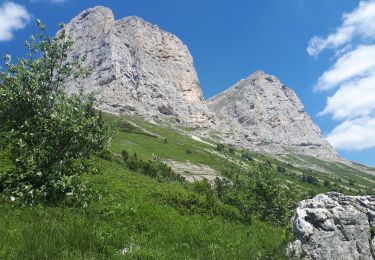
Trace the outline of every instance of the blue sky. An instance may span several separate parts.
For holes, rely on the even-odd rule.
[[[338,150],[342,157],[375,166],[375,104],[375,1],[333,0],[267,0],[259,1],[237,0],[179,0],[111,0],[24,0],[0,1],[0,55],[7,53],[17,56],[24,53],[23,42],[30,34],[35,32],[35,19],[39,17],[47,26],[52,34],[60,21],[67,22],[84,9],[98,5],[102,5],[112,8],[116,18],[132,15],[136,15],[177,35],[189,48],[194,58],[196,67],[205,97],[209,98],[259,69],[276,76],[283,82],[295,90],[305,106],[306,110],[321,129],[323,134]]]

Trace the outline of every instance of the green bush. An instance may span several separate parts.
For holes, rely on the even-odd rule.
[[[86,96],[81,92],[74,95],[67,95],[64,91],[64,83],[69,78],[79,76],[87,72],[79,67],[80,60],[68,61],[67,56],[73,43],[66,37],[63,24],[60,32],[56,38],[51,38],[45,35],[45,26],[38,20],[38,25],[41,31],[37,38],[31,37],[30,41],[26,42],[29,52],[27,58],[19,58],[16,64],[12,64],[9,55],[5,59],[6,71],[0,73],[0,132],[7,132],[7,137],[4,141],[10,152],[10,158],[13,164],[13,169],[0,174],[0,192],[13,200],[31,203],[40,201],[54,203],[69,197],[79,198],[81,192],[85,189],[79,178],[80,174],[90,171],[89,159],[96,152],[102,151],[106,144],[106,133],[101,114],[94,110],[93,98]]]
[[[159,190],[156,192],[156,196],[169,205],[175,207],[181,214],[191,214],[196,213],[222,217],[229,220],[244,221],[239,211],[234,207],[224,203],[219,200],[211,186],[206,180],[201,180],[190,184],[186,182],[184,186],[172,186],[167,189],[169,190]]]
[[[136,154],[133,155],[133,157],[129,157],[126,151],[122,151],[122,157],[127,168],[131,170],[151,177],[156,179],[160,181],[170,182],[177,181],[182,182],[186,179],[173,171],[168,165],[161,161],[158,157],[154,156],[146,162],[142,160],[137,158]]]
[[[216,147],[216,150],[219,151],[224,151],[225,149],[225,148],[224,144],[218,143]]]
[[[217,195],[223,203],[236,207],[241,213],[245,221],[250,223],[253,216],[279,226],[283,226],[287,224],[299,199],[294,195],[298,193],[290,187],[285,187],[275,176],[274,168],[266,163],[257,163],[253,162],[252,169],[244,173],[226,173],[227,176],[237,176],[233,182],[217,179],[214,186]],[[238,171],[234,167],[232,171]]]
[[[315,185],[319,185],[319,182],[317,178],[313,176],[308,175],[304,175],[303,173],[301,180],[303,181],[301,182],[305,182]]]
[[[245,152],[241,154],[241,156],[242,158],[247,160],[250,161],[254,161],[254,160],[249,153]]]

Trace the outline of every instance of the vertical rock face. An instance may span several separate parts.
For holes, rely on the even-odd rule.
[[[276,78],[259,71],[208,101],[211,111],[207,106],[203,98],[193,60],[186,46],[175,36],[137,17],[126,17],[116,21],[111,10],[102,6],[84,11],[66,25],[67,34],[75,41],[70,56],[71,60],[86,53],[87,58],[83,66],[93,68],[92,74],[88,77],[70,80],[67,84],[67,92],[75,92],[82,87],[85,92],[93,93],[97,100],[98,109],[109,112],[141,115],[148,120],[159,119],[169,122],[177,122],[185,126],[200,128],[197,133],[207,137],[208,127],[213,127],[220,132],[223,142],[230,143],[252,149],[256,149],[272,153],[299,153],[323,157],[336,157],[334,150],[320,135],[318,127],[313,124],[295,93],[284,85]]]
[[[207,101],[210,109],[217,115],[218,127],[225,134],[224,138],[235,144],[267,151],[274,154],[281,153],[300,153],[323,157],[336,157],[336,153],[326,140],[321,137],[319,128],[314,125],[294,91],[284,85],[274,76],[268,75],[261,71],[257,71],[249,77],[239,82],[227,90]]]
[[[66,27],[68,35],[73,38],[74,44],[70,57],[78,57],[85,52],[88,56],[83,66],[94,66],[93,72],[89,77],[76,80],[72,79],[67,85],[67,90],[72,93],[81,87],[87,92],[93,93],[98,100],[98,108],[105,111],[116,113],[140,114],[150,120],[160,117],[175,121],[187,126],[204,127],[212,124],[213,118],[204,101],[199,84],[198,78],[193,64],[193,60],[186,46],[175,36],[137,17],[127,17],[116,21],[110,9],[102,7],[96,7],[83,12],[72,20]]]
[[[375,259],[375,241],[374,237],[375,217],[375,197],[371,196],[345,196],[341,194],[332,192],[325,194],[321,194],[312,199],[305,200],[300,203],[293,218],[293,230],[296,240],[288,245],[287,252],[289,257],[293,259],[331,259],[335,260],[348,259]]]

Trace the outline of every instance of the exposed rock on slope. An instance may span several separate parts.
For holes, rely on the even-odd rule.
[[[305,200],[300,203],[293,219],[293,230],[296,240],[288,245],[288,256],[295,259],[375,259],[375,239],[371,228],[375,227],[375,197],[371,196],[345,196],[341,194],[333,192],[319,195],[312,199]]]
[[[82,86],[85,91],[93,93],[98,100],[98,108],[105,111],[116,113],[139,114],[149,119],[161,117],[170,118],[171,122],[176,121],[188,126],[207,126],[212,124],[212,117],[203,99],[197,75],[193,64],[193,60],[186,46],[175,36],[137,17],[127,17],[116,21],[110,9],[102,7],[96,7],[82,12],[67,25],[67,32],[72,38],[75,43],[70,57],[77,57],[86,51],[87,55],[85,66],[91,66],[95,65],[93,73],[87,78],[72,80],[67,84],[67,90],[73,92]]]
[[[224,133],[223,140],[228,141],[234,144],[266,151],[272,153],[300,153],[323,157],[336,157],[336,153],[326,140],[321,137],[319,128],[313,123],[305,111],[303,106],[293,90],[285,86],[274,76],[268,75],[261,71],[257,71],[249,77],[239,82],[227,90],[208,100],[209,108],[216,113],[218,124],[218,130]]]

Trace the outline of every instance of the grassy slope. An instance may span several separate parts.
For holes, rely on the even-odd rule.
[[[15,208],[8,202],[0,202],[0,259],[6,258],[25,259],[29,258],[40,259],[87,259],[122,258],[120,251],[133,245],[129,258],[142,259],[261,259],[271,256],[276,259],[282,259],[286,241],[284,231],[256,220],[249,226],[210,215],[182,212],[166,204],[161,195],[168,193],[184,194],[184,187],[177,183],[161,183],[146,176],[131,172],[118,163],[98,159],[95,163],[102,174],[85,176],[86,181],[102,195],[102,199],[85,208],[39,207]],[[119,129],[113,139],[112,151],[119,154],[124,149],[132,153],[136,152],[139,158],[147,159],[154,155],[179,161],[189,161],[208,165],[218,171],[234,162],[246,167],[247,163],[240,155],[242,151],[217,155],[211,145],[196,141],[173,130],[145,122],[138,118],[127,118],[139,126],[131,131],[123,127],[119,118],[107,115],[105,120]],[[291,183],[300,189],[315,194],[333,189],[322,185],[324,179],[347,188],[358,188],[362,184],[368,188],[373,186],[359,178],[348,168],[339,176],[344,180],[338,181],[337,177],[321,172],[298,168],[264,155],[247,151],[253,158],[285,167],[288,172],[278,174],[279,178],[286,183]],[[320,182],[318,186],[301,181],[300,174],[316,176]],[[7,167],[6,156],[0,153],[0,169]],[[356,183],[352,186],[345,182],[349,179],[355,179]],[[142,129],[154,133],[157,137],[144,134]],[[186,154],[187,149],[192,154]],[[325,164],[319,161],[314,163]]]
[[[267,155],[258,153],[251,151],[242,151],[237,150],[234,154],[229,153],[219,154],[222,156],[217,156],[213,146],[194,140],[187,136],[183,135],[172,129],[145,122],[141,118],[131,117],[126,118],[146,131],[156,134],[158,138],[131,133],[125,131],[119,132],[114,139],[114,143],[113,150],[118,153],[125,149],[132,153],[135,152],[142,158],[149,158],[153,153],[164,159],[172,159],[178,161],[190,161],[194,163],[201,163],[209,166],[219,171],[224,167],[233,164],[233,160],[245,167],[248,166],[248,162],[241,157],[241,153],[245,152],[250,154],[254,158],[261,161],[268,161],[276,167],[278,164],[288,170],[286,174],[280,173],[277,177],[286,183],[291,183],[300,189],[308,192],[312,195],[333,190],[353,195],[358,194],[375,194],[375,176],[360,171],[349,166],[334,162],[329,162],[306,156],[290,156],[286,159],[294,164],[297,163],[302,165],[307,164],[315,165],[323,170],[312,170],[307,167],[296,167],[292,165],[281,161]],[[315,185],[301,181],[302,174],[313,176],[318,179],[320,185]],[[106,119],[114,124],[119,122],[118,118],[108,115]],[[330,186],[324,186],[324,181],[330,182]],[[185,150],[191,150],[192,154],[187,155]],[[168,145],[163,142],[166,137],[168,141]]]
[[[14,207],[8,202],[0,202],[0,259],[100,259],[123,258],[119,251],[132,246],[132,252],[124,256],[134,259],[260,259],[271,257],[277,259],[282,259],[286,242],[284,231],[255,220],[250,226],[210,215],[182,212],[166,204],[162,195],[168,193],[184,194],[185,190],[181,183],[161,183],[146,176],[131,172],[118,163],[98,159],[94,162],[102,174],[84,176],[85,180],[102,195],[102,199],[91,204],[85,208],[49,207]],[[152,153],[178,160],[190,160],[194,162],[206,163],[218,170],[223,163],[217,156],[203,152],[207,145],[191,140],[165,128],[158,128],[153,131],[164,138],[156,138],[138,134],[118,132],[113,140],[113,152],[120,152],[123,148],[137,152],[138,156],[147,159]],[[0,157],[0,168],[7,168],[6,156],[2,153]],[[186,148],[194,151],[190,156],[186,155]],[[116,118],[111,117],[106,120],[115,124]],[[169,144],[162,142],[166,136]]]

